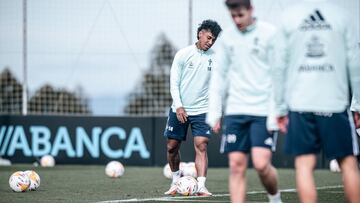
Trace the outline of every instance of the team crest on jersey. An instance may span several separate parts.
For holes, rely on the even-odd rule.
[[[210,58],[208,61],[208,71],[211,71],[212,67],[212,60]]]
[[[189,63],[188,69],[189,68],[193,69],[194,67],[194,65],[192,61]]]
[[[326,22],[325,18],[324,17],[319,10],[320,9],[317,9],[312,13],[308,17],[304,19],[303,23],[301,24],[299,28],[303,31],[314,30],[331,30],[332,28],[330,24]]]
[[[310,40],[307,44],[307,52],[306,54],[308,57],[317,58],[323,57],[325,55],[324,50],[324,44],[322,43],[321,42],[319,37],[315,35],[313,36],[312,36]]]

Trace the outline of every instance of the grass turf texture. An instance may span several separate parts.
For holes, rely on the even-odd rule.
[[[171,181],[163,176],[161,167],[125,167],[125,175],[117,179],[108,178],[104,172],[105,166],[65,165],[58,165],[53,168],[48,168],[34,167],[30,165],[14,165],[9,167],[0,166],[0,202],[92,202],[114,200],[135,199],[147,199],[147,202],[159,202],[159,199],[151,201],[148,199],[155,198],[160,198],[164,197],[163,192],[167,190]],[[177,197],[172,200],[161,199],[161,202],[203,202],[230,202],[228,194],[228,168],[209,168],[206,187],[216,196],[212,197],[198,198],[184,197],[184,199]],[[41,176],[41,184],[38,191],[28,191],[24,193],[16,193],[11,191],[8,182],[10,175],[17,170],[30,170],[34,170]],[[251,168],[247,173],[248,187],[247,202],[267,202],[266,193],[260,191],[264,190],[259,181],[255,171]],[[342,186],[333,188],[322,188],[318,190],[318,202],[345,202],[345,199]],[[341,176],[337,173],[332,173],[327,170],[317,170],[315,173],[317,187],[325,187],[341,185]],[[295,188],[294,175],[294,171],[287,169],[281,169],[278,171],[280,180],[279,185],[280,189],[291,189]],[[282,198],[284,202],[299,202],[295,191],[286,191],[282,193]]]

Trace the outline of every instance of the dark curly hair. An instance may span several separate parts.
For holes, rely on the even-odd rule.
[[[204,20],[199,26],[197,30],[197,39],[199,39],[199,32],[202,30],[206,30],[210,31],[215,38],[217,38],[220,33],[222,30],[222,29],[218,23],[216,21],[208,19],[209,20]]]

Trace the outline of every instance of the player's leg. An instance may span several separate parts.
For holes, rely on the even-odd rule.
[[[254,116],[251,123],[250,132],[251,146],[252,144],[251,154],[254,168],[257,172],[262,183],[268,194],[268,197],[271,203],[282,203],[280,195],[278,191],[278,179],[277,172],[275,168],[271,163],[272,153],[271,149],[275,149],[276,143],[273,134],[268,132],[266,128],[266,117]]]
[[[175,184],[180,177],[181,177],[181,173],[179,169],[180,159],[180,151],[181,141],[187,140],[186,139],[186,132],[188,125],[188,123],[182,124],[177,120],[176,115],[177,114],[173,113],[170,109],[169,115],[164,134],[165,137],[167,137],[167,159],[172,172],[172,182],[168,191],[167,191],[163,194],[170,195],[175,195],[176,193],[176,186]]]
[[[242,152],[231,152],[228,154],[229,162],[229,190],[230,192],[231,202],[241,203],[245,202],[246,196],[246,186],[247,188],[246,175],[247,163],[248,159],[246,154]]]
[[[198,191],[198,195],[207,196],[212,194],[206,189],[205,185],[207,173],[208,164],[207,149],[208,141],[209,139],[207,137],[197,136],[195,137],[194,137],[195,157],[195,166],[197,171],[198,179],[197,177],[198,182],[198,186],[199,190]]]
[[[308,154],[306,155],[300,155],[295,158],[296,181],[296,184],[298,193],[300,200],[300,202],[312,203],[316,203],[317,201],[317,193],[314,180],[313,173],[316,163],[316,156],[313,154]]]
[[[246,196],[246,172],[248,159],[247,155],[250,151],[251,145],[249,134],[249,129],[250,125],[249,122],[250,118],[248,116],[238,115],[233,115],[229,116],[225,116],[224,121],[224,134],[222,138],[221,148],[220,151],[228,154],[229,162],[229,185],[230,197],[232,202],[245,202]]]
[[[195,166],[197,171],[197,175],[201,177],[206,177],[207,173],[208,160],[207,153],[207,147],[209,139],[207,137],[203,137],[197,136],[195,137],[194,138],[195,156]]]
[[[268,193],[269,194],[269,198],[273,198],[280,199],[276,201],[281,203],[280,198],[280,194],[278,191],[278,180],[277,171],[273,165],[272,166],[271,161],[272,153],[270,149],[268,149],[260,147],[253,147],[251,151],[253,163],[254,167],[257,172],[262,183],[265,189]]]
[[[315,154],[320,152],[322,144],[322,142],[316,117],[313,113],[297,112],[289,112],[289,122],[288,133],[285,138],[286,138],[286,144],[285,149],[287,153],[295,156],[295,161],[296,183],[299,197],[301,202],[309,202],[309,203],[317,201],[317,195],[316,188],[313,175],[313,171],[315,167],[316,163],[316,156]]]
[[[210,133],[210,127],[206,124],[205,120],[206,118],[206,114],[199,114],[201,115],[189,116],[188,119],[191,125],[192,133],[194,137],[195,160],[195,165],[197,172],[198,178],[197,176],[198,184],[198,191],[197,195],[204,196],[208,196],[213,195],[207,189],[205,185],[207,173],[208,164],[207,149],[208,142],[211,134]]]
[[[340,159],[339,162],[341,168],[345,193],[347,197],[348,202],[352,203],[356,203],[360,202],[360,173],[358,168],[358,164],[357,160],[355,156],[347,156],[347,157]]]
[[[180,159],[180,151],[179,151],[181,144],[181,142],[177,140],[173,139],[168,139],[167,142],[167,158],[170,168],[172,172],[176,172],[179,171]],[[173,179],[173,182],[176,182],[176,180]]]
[[[344,188],[345,194],[349,202],[360,202],[360,176],[356,156],[359,152],[358,142],[352,117],[352,113],[345,111],[341,113],[323,114],[317,116],[318,122],[321,128],[320,129],[321,134],[324,141],[324,151],[327,157],[331,159],[336,158],[338,161],[342,172]]]
[[[181,172],[179,169],[180,159],[180,155],[179,151],[181,144],[181,142],[177,140],[173,139],[168,139],[167,142],[167,158],[172,174],[172,181],[169,190],[164,193],[164,194],[169,195],[175,195],[176,193],[176,189],[177,189],[175,184],[177,181],[181,176]]]

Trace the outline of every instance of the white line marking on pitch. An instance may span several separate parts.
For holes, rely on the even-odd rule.
[[[205,199],[200,200],[196,200],[194,199],[200,198],[204,198],[204,196],[190,196],[186,197],[182,196],[178,196],[174,197],[168,197],[148,198],[143,198],[145,199],[137,198],[121,200],[116,200],[100,201],[95,203],[113,203],[132,202],[136,202],[157,201],[163,201],[176,202],[180,201],[187,202],[185,201],[194,202],[228,202],[230,201],[208,200],[203,200]],[[341,185],[336,185],[334,186],[325,186],[315,188],[318,190],[330,189],[343,188],[343,186]],[[215,194],[213,195],[205,198],[218,197],[223,197],[230,196],[230,194]],[[246,193],[249,194],[257,194],[266,193],[266,191],[250,191]],[[296,189],[283,189],[279,191],[282,192],[296,192]],[[262,202],[258,202],[256,203],[260,203]]]

